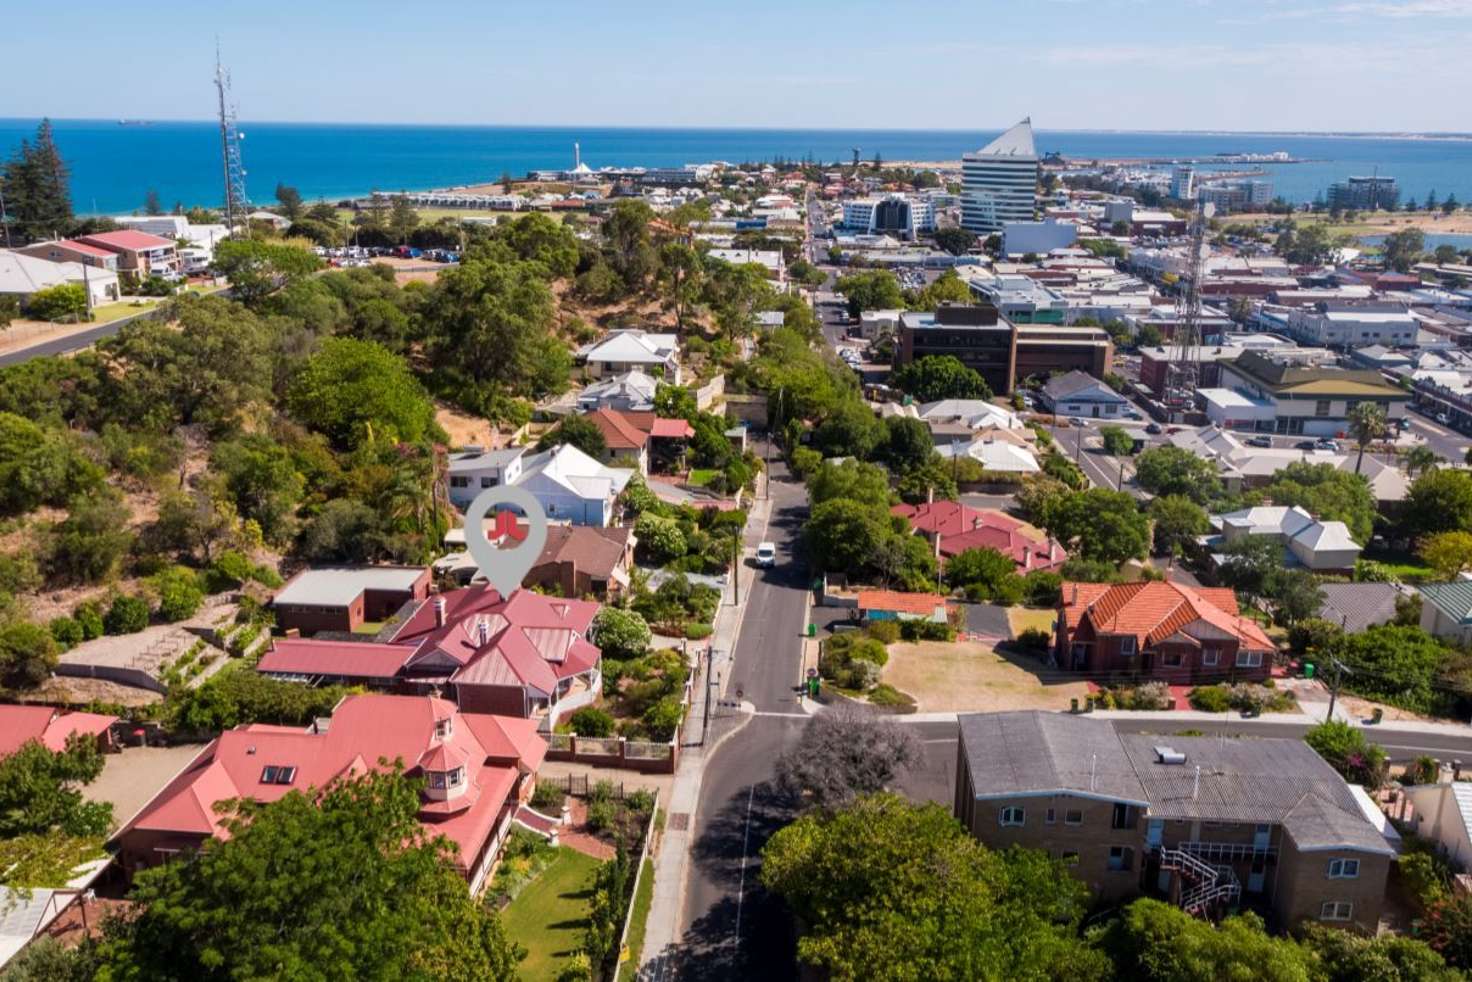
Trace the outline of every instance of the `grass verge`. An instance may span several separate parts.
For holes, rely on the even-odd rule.
[[[591,878],[598,863],[596,859],[566,847],[561,847],[555,860],[503,910],[501,917],[509,937],[527,949],[527,957],[517,968],[523,982],[554,981],[567,961],[582,947],[587,920]]]

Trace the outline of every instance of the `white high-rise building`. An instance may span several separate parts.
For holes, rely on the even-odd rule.
[[[978,152],[963,154],[962,227],[982,235],[999,232],[1007,222],[1029,222],[1035,218],[1039,162],[1029,117],[1018,123]]]
[[[1188,166],[1175,166],[1172,172],[1170,188],[1170,197],[1180,201],[1190,201],[1194,199],[1195,185],[1195,173],[1193,168]]]
[[[842,223],[846,230],[867,234],[892,234],[902,239],[913,240],[918,234],[935,231],[934,207],[928,199],[897,194],[891,194],[886,196],[855,199],[844,202]]]

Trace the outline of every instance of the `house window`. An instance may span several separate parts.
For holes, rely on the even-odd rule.
[[[288,765],[268,765],[263,768],[261,783],[267,784],[290,785],[294,779],[296,768]]]
[[[470,478],[462,475],[452,475],[450,478],[450,487],[463,488],[469,487],[470,483]]]
[[[1320,920],[1331,921],[1347,921],[1351,919],[1353,906],[1351,902],[1325,902],[1321,907]]]
[[[1079,855],[1077,851],[1071,850],[1065,850],[1059,855],[1063,865],[1071,867],[1079,865]]]
[[[1164,667],[1180,667],[1182,664],[1182,655],[1178,652],[1165,652],[1162,657],[1162,663]]]
[[[438,739],[448,739],[453,733],[453,717],[446,717],[435,722],[434,727],[435,734]]]
[[[465,771],[463,767],[459,767],[449,772],[447,776],[447,787],[457,787],[464,782]]]
[[[1238,651],[1236,658],[1236,666],[1253,668],[1262,666],[1262,652],[1258,651]]]
[[[493,476],[482,476],[480,480],[480,486],[483,488],[488,488],[496,486],[498,482],[497,478]]]
[[[1111,821],[1111,828],[1117,830],[1129,829],[1134,827],[1134,809],[1129,805],[1122,803],[1114,803]]]
[[[1330,412],[1330,408],[1331,404],[1329,400],[1317,400],[1315,404],[1315,416],[1320,417],[1327,417]]]
[[[1081,825],[1082,821],[1082,811],[1078,809],[1069,809],[1065,811],[1064,820],[1066,825]]]
[[[1047,808],[1045,814],[1045,824],[1054,824],[1056,816],[1054,808]]]
[[[1133,851],[1130,847],[1116,846],[1110,846],[1107,867],[1111,871],[1127,871],[1132,868],[1133,856]]]
[[[1003,826],[1023,826],[1025,818],[1025,811],[1022,807],[1011,806],[1002,808],[999,819],[999,824]]]
[[[1328,878],[1357,878],[1359,869],[1359,859],[1331,859],[1328,865]]]
[[[1136,638],[1133,636],[1123,636],[1120,640],[1119,651],[1121,656],[1126,657],[1133,657],[1136,653]]]
[[[1220,652],[1213,648],[1211,649],[1204,649],[1202,655],[1202,666],[1217,666]]]

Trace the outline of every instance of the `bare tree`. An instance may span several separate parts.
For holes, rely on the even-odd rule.
[[[776,767],[776,782],[784,792],[808,798],[816,807],[826,810],[841,808],[859,796],[885,790],[902,771],[922,762],[922,746],[913,731],[877,714],[843,706],[811,718],[800,742],[780,755]]]

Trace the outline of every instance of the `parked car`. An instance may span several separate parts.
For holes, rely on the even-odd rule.
[[[1336,440],[1328,438],[1320,438],[1315,443],[1315,449],[1331,451],[1337,451],[1341,448]]]
[[[775,545],[770,542],[761,542],[757,548],[755,555],[755,564],[759,567],[768,568],[775,565],[776,553]]]
[[[1163,433],[1162,427],[1157,422],[1152,422],[1145,427],[1145,431],[1149,434],[1154,435],[1159,435]]]
[[[1299,441],[1294,446],[1295,449],[1304,450],[1313,450],[1317,448],[1316,442],[1312,440]]]
[[[1402,432],[1408,432],[1411,428],[1412,424],[1409,416],[1404,416],[1395,421],[1397,428]]]
[[[1449,415],[1445,413],[1437,413],[1433,418],[1438,423],[1444,426],[1449,426],[1451,422]]]
[[[1251,437],[1246,441],[1249,446],[1264,448],[1271,448],[1273,444],[1271,436],[1264,434]]]

